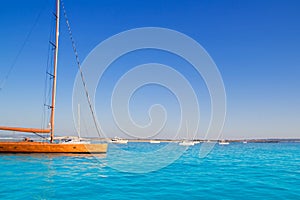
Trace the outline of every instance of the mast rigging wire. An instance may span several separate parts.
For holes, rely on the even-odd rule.
[[[49,34],[49,40],[47,57],[46,70],[44,84],[44,99],[42,107],[43,112],[42,115],[41,129],[46,129],[45,124],[48,128],[49,124],[50,118],[50,110],[48,105],[50,105],[51,86],[52,82],[51,80],[52,78],[52,73],[53,59],[52,55],[54,50],[52,45],[52,41],[55,29],[54,30],[54,25],[55,24],[51,23]],[[50,79],[49,77],[50,75]]]
[[[17,63],[18,59],[22,53],[24,49],[24,48],[29,40],[30,37],[39,20],[42,13],[45,8],[45,4],[39,12],[33,24],[25,38],[25,39],[22,44],[13,61],[9,68],[8,72],[6,74],[2,80],[0,86],[0,92],[3,89],[10,75],[15,67],[16,63]]]
[[[82,82],[85,92],[86,97],[89,105],[89,108],[92,114],[93,119],[97,132],[98,136],[101,137],[100,131],[98,126],[97,123],[95,113],[91,104],[91,101],[90,96],[88,92],[86,82],[84,78],[83,71],[82,71],[80,62],[78,54],[75,43],[71,29],[70,25],[66,12],[63,0],[61,0],[61,3],[63,10],[64,15],[68,29],[69,35],[72,43],[72,47],[75,55],[78,68],[81,78]]]

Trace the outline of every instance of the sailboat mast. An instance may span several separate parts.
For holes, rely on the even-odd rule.
[[[56,0],[56,28],[55,43],[54,62],[53,79],[52,94],[51,111],[50,124],[51,126],[50,141],[52,144],[54,137],[54,129],[55,107],[56,91],[57,73],[57,69],[58,55],[59,37],[59,31],[60,13],[60,0]]]

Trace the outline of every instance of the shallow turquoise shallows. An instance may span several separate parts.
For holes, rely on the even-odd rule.
[[[159,170],[148,173],[138,173],[140,174],[121,172],[109,166],[109,154],[114,152],[115,145],[110,146],[107,158],[100,158],[77,156],[60,156],[52,155],[48,156],[34,155],[0,154],[0,199],[131,199],[240,199],[300,199],[300,143],[250,143],[246,144],[234,143],[226,146],[221,146],[217,144],[208,156],[204,158],[199,158],[199,144],[189,148],[180,158],[171,164]],[[165,145],[163,144],[129,143],[120,147],[127,151],[138,152],[153,148],[153,145]],[[129,165],[135,164],[128,161]],[[124,167],[126,163],[121,163]]]

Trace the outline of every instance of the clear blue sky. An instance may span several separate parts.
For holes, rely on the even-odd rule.
[[[187,1],[165,0],[138,1],[105,0],[107,1],[64,0],[81,60],[85,58],[92,49],[102,41],[115,34],[129,29],[141,27],[162,27],[172,29],[183,33],[193,38],[203,46],[214,60],[222,75],[227,95],[227,116],[223,135],[227,138],[300,138],[300,131],[300,25],[300,1],[283,0],[263,1],[240,1],[236,0],[220,1],[211,0]],[[3,80],[27,35],[41,11],[41,14],[36,25],[13,70],[0,93],[0,125],[40,127],[43,105],[44,83],[50,25],[53,21],[51,13],[54,9],[54,2],[49,0],[45,1],[31,0],[13,0],[11,1],[1,1],[0,12],[0,25],[1,29],[0,46],[1,59],[0,70],[0,81]],[[69,133],[74,131],[74,126],[72,118],[72,89],[77,70],[65,23],[62,18],[61,29],[58,80],[56,131],[61,134]],[[147,105],[156,102],[146,102],[147,96],[136,94],[137,102]],[[145,63],[151,61],[145,52],[135,57],[131,54],[132,61],[136,58],[144,58]],[[99,86],[99,91],[111,86],[112,82]],[[142,121],[147,119],[139,118],[144,114],[136,114],[135,118]],[[162,59],[158,56],[156,61],[168,60],[168,54]],[[164,93],[158,88],[156,95],[162,97]],[[171,97],[164,97],[161,101],[173,101]],[[203,120],[209,117],[204,109]],[[97,99],[101,102],[101,96],[97,92]],[[170,60],[170,65],[177,62]],[[143,109],[136,109],[137,113]]]

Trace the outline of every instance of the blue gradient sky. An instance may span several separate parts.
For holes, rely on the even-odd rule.
[[[156,0],[148,1],[103,1],[65,0],[65,4],[71,24],[81,60],[85,58],[92,49],[102,41],[113,35],[126,30],[134,28],[151,26],[169,28],[183,33],[193,38],[203,46],[214,60],[222,75],[227,95],[227,116],[223,134],[227,138],[300,138],[300,94],[299,90],[300,82],[300,1],[258,1],[213,1],[182,1],[170,0],[160,1]],[[0,82],[3,81],[27,34],[41,11],[40,17],[12,72],[0,93],[0,125],[41,127],[45,72],[46,68],[50,25],[53,21],[51,14],[54,8],[54,1],[22,0],[1,1],[0,12],[0,25],[1,29],[0,46],[1,59],[0,70]],[[62,19],[61,28],[58,80],[56,130],[58,134],[73,133],[75,128],[72,117],[72,91],[77,69],[65,23]],[[138,121],[145,122],[146,118],[140,111],[145,108],[140,108],[133,116]],[[136,97],[137,109],[148,97],[137,93]],[[170,66],[176,62],[167,56],[156,56],[156,61],[169,61]],[[210,116],[203,103],[203,121],[207,120]],[[106,78],[108,88],[113,82],[113,73]],[[161,89],[155,93],[153,88],[149,90],[149,95],[156,95],[161,97]],[[144,57],[138,56],[141,62],[149,60],[144,53]],[[136,59],[133,55],[127,59],[126,64]],[[106,85],[100,85],[98,91],[105,90]],[[170,96],[160,100],[171,102]],[[101,104],[101,95],[97,92],[97,98]],[[188,75],[191,71],[187,70],[183,72]],[[203,93],[199,92],[198,97]]]

